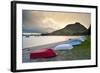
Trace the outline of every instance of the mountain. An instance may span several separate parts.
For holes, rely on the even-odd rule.
[[[47,35],[86,35],[88,30],[88,29],[78,22],[77,22],[73,24],[69,24],[63,28],[50,33],[46,34]]]
[[[85,32],[85,34],[90,35],[91,33],[91,25]]]
[[[88,34],[91,34],[91,25],[88,29]]]

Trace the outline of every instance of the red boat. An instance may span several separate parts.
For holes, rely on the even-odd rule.
[[[49,58],[57,56],[56,55],[56,54],[53,50],[49,48],[44,48],[46,49],[41,49],[33,51],[30,53],[30,59],[43,58]]]

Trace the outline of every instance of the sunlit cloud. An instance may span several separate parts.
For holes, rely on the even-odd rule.
[[[87,13],[81,13],[67,12],[55,12],[41,11],[37,11],[27,10],[23,10],[23,16],[22,14],[23,20],[23,30],[25,31],[26,29],[26,32],[28,28],[28,31],[30,27],[30,31],[38,32],[43,33],[50,32],[63,28],[69,24],[74,24],[75,22],[79,22],[87,28],[90,26],[91,22],[91,14]]]

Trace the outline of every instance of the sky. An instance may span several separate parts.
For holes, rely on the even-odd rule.
[[[62,29],[63,28],[69,24],[75,24],[73,23],[78,22],[83,25],[87,28],[90,26],[91,22],[91,14],[89,13],[83,13],[69,12],[57,12],[45,11],[41,11],[27,10],[23,10],[22,13],[22,24],[23,32],[27,32],[40,33],[47,33],[52,32],[56,30]]]

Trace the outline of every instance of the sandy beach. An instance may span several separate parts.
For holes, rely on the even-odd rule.
[[[56,57],[48,58],[43,58],[39,59],[41,58],[37,59],[30,59],[29,55],[30,53],[31,52],[37,49],[50,48],[52,48],[60,44],[63,44],[67,42],[65,41],[62,42],[54,43],[46,45],[43,45],[35,47],[25,48],[22,50],[22,59],[23,63],[37,62],[41,62],[54,61],[58,61],[71,60],[79,60],[86,59],[90,59],[90,55],[89,51],[90,53],[90,48],[84,48],[78,49],[76,45],[76,48],[75,48],[71,50],[55,51],[57,54],[57,56]],[[78,51],[80,54],[83,50],[84,51],[88,54],[82,54],[85,56],[78,55]]]
[[[53,43],[51,44],[38,46],[36,47],[24,48],[22,52],[23,56],[22,54],[23,58],[23,62],[29,62],[33,61],[31,62],[36,61],[37,63],[37,60],[39,61],[40,59],[33,59],[35,60],[30,60],[29,57],[30,52],[31,52],[38,49],[49,48],[53,48],[58,45],[61,44],[63,44],[67,41],[62,41],[64,42]],[[41,59],[41,60],[45,60],[43,59]]]

